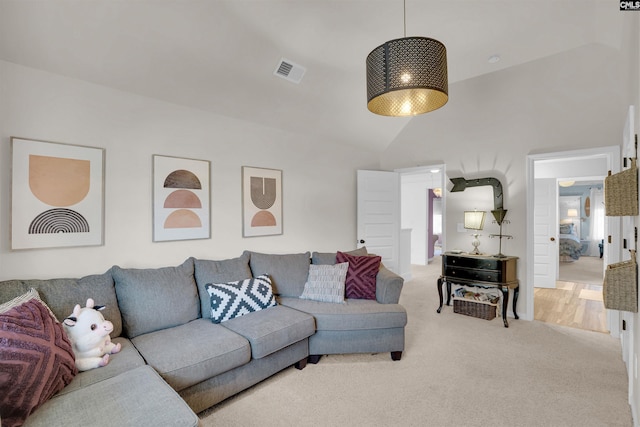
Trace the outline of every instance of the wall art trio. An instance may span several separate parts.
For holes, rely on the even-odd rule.
[[[104,197],[105,149],[100,148],[12,137],[11,246],[12,250],[82,246],[104,245]],[[153,176],[152,233],[154,242],[211,238],[211,202],[210,161],[158,155],[152,155]],[[282,234],[282,170],[242,166],[242,215],[243,237],[265,236]]]

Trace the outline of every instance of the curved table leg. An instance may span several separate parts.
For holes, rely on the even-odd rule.
[[[504,327],[508,328],[509,326],[507,318],[508,301],[509,297],[509,288],[507,287],[501,287],[501,288],[503,295],[503,300],[502,315],[503,319]]]
[[[443,306],[443,293],[442,289],[443,279],[441,276],[437,281],[437,285],[439,297],[439,308],[437,309],[437,313],[440,313]]]
[[[519,317],[516,310],[517,308],[517,302],[519,294],[519,285],[518,285],[514,288],[513,293],[514,294],[513,301],[513,311],[515,319],[519,319]]]

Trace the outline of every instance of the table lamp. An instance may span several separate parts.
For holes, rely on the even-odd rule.
[[[464,228],[474,230],[482,230],[484,225],[485,213],[484,211],[464,211]],[[478,238],[481,234],[475,233],[471,234],[474,238],[472,242],[474,249],[470,254],[480,254],[478,247],[481,244]]]

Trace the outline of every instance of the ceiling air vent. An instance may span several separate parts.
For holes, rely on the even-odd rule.
[[[278,64],[273,74],[280,77],[297,84],[301,81],[307,69],[303,67],[288,60],[283,58]]]

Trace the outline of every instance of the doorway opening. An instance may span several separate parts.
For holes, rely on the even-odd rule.
[[[527,268],[527,290],[532,297],[527,301],[534,319],[567,326],[601,332],[613,332],[618,322],[612,322],[611,313],[605,309],[602,300],[602,281],[607,260],[612,256],[605,243],[605,236],[617,232],[605,215],[602,192],[603,182],[608,172],[619,167],[619,147],[605,147],[603,148],[528,156],[528,174],[530,193],[528,199],[528,235],[527,252],[531,261]]]
[[[405,243],[409,248],[409,264],[414,265],[427,265],[436,257],[441,256],[445,241],[444,190],[445,165],[441,164],[396,170],[400,175],[401,197],[401,233],[406,236]]]
[[[606,321],[606,313],[602,296],[604,239],[604,228],[605,222],[603,196],[604,177],[594,177],[590,179],[558,177],[557,221],[558,225],[558,266],[555,286],[551,287],[542,282],[540,287],[534,282],[534,320],[598,332],[608,332]],[[578,161],[582,159],[578,158],[570,161]],[[601,161],[606,165],[604,157]]]

